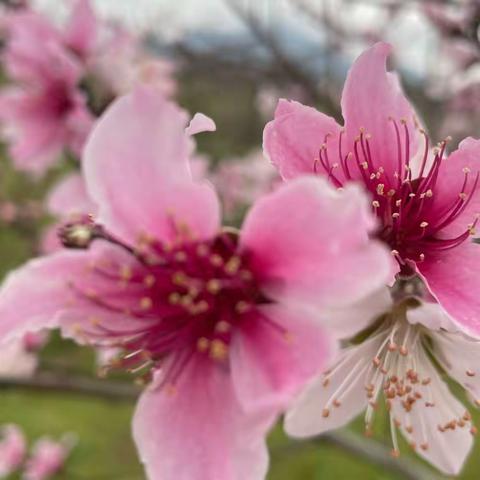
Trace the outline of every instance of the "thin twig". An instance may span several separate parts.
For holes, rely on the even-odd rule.
[[[386,469],[406,480],[435,480],[439,478],[430,472],[426,467],[411,459],[406,460],[393,458],[387,448],[378,442],[359,436],[353,432],[345,431],[335,431],[312,439],[301,441],[293,441],[274,450],[271,454],[276,457],[297,452],[308,446],[329,444]],[[98,379],[75,375],[60,375],[49,372],[41,372],[32,378],[26,379],[0,378],[0,390],[17,389],[23,389],[50,392],[65,392],[71,394],[78,394],[119,401],[135,401],[141,390],[133,385],[122,382]]]

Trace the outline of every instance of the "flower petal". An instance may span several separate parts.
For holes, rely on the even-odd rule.
[[[478,294],[480,283],[478,272],[480,268],[480,245],[468,240],[456,248],[444,251],[435,256],[426,257],[425,261],[416,265],[423,276],[431,292],[450,317],[453,323],[467,334],[478,337],[480,333],[480,298]]]
[[[351,68],[346,80],[341,100],[342,110],[345,121],[346,134],[347,138],[346,150],[354,151],[354,143],[363,128],[365,133],[371,135],[369,142],[375,171],[380,167],[384,168],[386,176],[393,182],[393,175],[398,169],[399,161],[397,151],[397,139],[393,123],[390,118],[396,121],[403,136],[402,119],[406,122],[410,132],[409,152],[410,156],[414,156],[417,149],[417,140],[414,134],[416,128],[415,119],[415,112],[403,94],[397,76],[386,71],[386,61],[391,49],[390,45],[382,42],[376,44],[360,55]],[[399,165],[406,163],[404,158]]]
[[[68,283],[69,278],[80,276],[84,273],[87,260],[86,252],[73,251],[63,252],[30,261],[24,266],[10,273],[5,280],[0,290],[0,343],[7,342],[16,338],[20,338],[23,334],[40,330],[44,328],[54,328],[59,326],[60,314],[65,308],[71,293]]]
[[[472,138],[467,138],[460,143],[459,148],[450,155],[442,163],[435,187],[434,202],[432,206],[434,215],[439,216],[460,201],[459,195],[464,194],[469,197],[475,182],[477,176],[480,172],[480,141]],[[441,233],[453,238],[468,230],[469,225],[473,223],[480,213],[480,185],[478,185],[473,193],[466,206],[459,213],[453,222],[447,225]],[[463,186],[466,179],[466,187]]]
[[[334,190],[324,179],[307,176],[285,184],[273,193],[265,196],[256,203],[245,220],[240,239],[241,245],[250,256],[251,266],[267,295],[282,301],[292,301],[335,308],[358,301],[372,293],[387,282],[390,272],[391,259],[382,245],[368,239],[368,232],[373,228],[374,223],[367,206],[367,199],[356,185],[350,185],[341,192]]]
[[[59,181],[52,189],[49,194],[47,201],[48,212],[63,218],[70,215],[95,213],[96,207],[89,198],[86,190],[85,183],[82,176],[76,172],[68,175]]]
[[[229,372],[208,361],[208,363],[191,362],[181,376],[173,394],[166,389],[159,388],[147,390],[140,398],[133,422],[134,437],[141,458],[146,468],[148,478],[155,480],[264,480],[268,465],[268,456],[264,438],[276,417],[274,413],[263,413],[247,414],[242,411],[235,396]],[[188,459],[184,456],[188,452]]]
[[[78,54],[85,58],[93,49],[97,40],[97,20],[90,0],[77,0],[68,23],[65,30],[65,40],[68,46],[74,50]]]
[[[199,133],[206,132],[211,132],[216,131],[216,125],[214,121],[209,117],[201,113],[196,113],[190,122],[188,126],[184,132],[188,135],[195,135]]]
[[[480,355],[480,341],[467,336],[459,332],[443,332],[438,332],[432,333],[432,344],[435,357],[449,376],[457,381],[471,396],[477,407],[480,401],[480,371],[478,371],[478,359]]]
[[[285,419],[285,429],[289,435],[296,437],[306,437],[320,434],[326,431],[338,428],[346,424],[364,410],[368,403],[365,388],[367,381],[367,373],[376,352],[383,339],[379,337],[373,337],[358,345],[349,348],[341,352],[334,366],[318,377],[308,386],[288,412]]]
[[[334,341],[319,323],[317,316],[307,310],[272,304],[261,307],[242,323],[241,331],[234,339],[231,348],[231,366],[233,382],[240,402],[247,412],[262,408],[285,408],[308,380],[322,371],[332,357],[336,350]]]
[[[99,218],[111,232],[133,244],[141,234],[148,233],[163,241],[173,241],[176,237],[176,226],[187,226],[193,236],[202,238],[209,237],[215,233],[219,224],[219,207],[217,197],[208,185],[192,183],[188,162],[191,140],[185,133],[185,127],[188,120],[186,114],[173,104],[165,100],[153,89],[142,87],[115,102],[100,120],[92,133],[85,149],[84,171],[89,194],[99,206]]]
[[[312,108],[293,101],[289,101],[281,99],[277,107],[274,120],[268,123],[265,127],[263,141],[264,151],[270,160],[279,170],[282,177],[287,180],[305,173],[314,173],[318,166],[318,172],[326,172],[318,162],[321,145],[327,143],[329,158],[332,163],[338,162],[338,145],[341,128],[334,119],[323,114]],[[341,174],[336,168],[335,173]]]
[[[437,468],[447,474],[454,475],[459,473],[473,444],[473,440],[468,421],[464,421],[464,427],[459,426],[456,422],[454,428],[446,428],[445,426],[453,421],[457,422],[462,419],[465,413],[465,408],[451,393],[446,384],[439,375],[424,351],[420,348],[417,359],[418,371],[422,378],[429,378],[431,382],[427,385],[419,384],[415,390],[422,396],[410,409],[405,409],[402,399],[397,397],[391,402],[391,412],[404,436],[415,448],[416,452]]]
[[[341,306],[335,309],[327,309],[322,312],[322,316],[328,319],[328,324],[338,339],[348,339],[373,323],[379,317],[390,309],[392,305],[392,301],[389,289],[383,286],[381,288],[359,301],[351,305],[345,306]]]
[[[37,355],[27,350],[24,345],[23,339],[16,339],[0,347],[0,377],[5,378],[27,378],[31,377],[37,368],[38,360]]]

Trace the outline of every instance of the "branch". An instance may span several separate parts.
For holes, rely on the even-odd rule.
[[[0,378],[0,390],[6,390],[16,388],[29,390],[62,392],[103,398],[111,400],[124,401],[130,401],[136,399],[141,390],[133,385],[122,382],[97,379],[74,375],[59,375],[46,372],[36,374],[33,378]]]
[[[308,446],[329,444],[339,448],[357,457],[361,458],[386,469],[400,476],[406,480],[436,480],[440,477],[435,476],[426,468],[413,459],[401,460],[392,457],[388,448],[376,441],[361,437],[353,432],[345,431],[338,431],[328,433],[318,437],[301,441],[293,441],[274,450],[271,456],[276,457],[297,452]],[[41,372],[32,378],[26,379],[0,378],[0,391],[17,388],[31,390],[49,392],[62,392],[72,394],[77,394],[119,401],[135,401],[142,390],[132,385],[122,382],[98,379],[75,375],[60,375],[49,372]]]
[[[289,58],[285,53],[273,35],[269,32],[265,31],[257,17],[245,11],[239,4],[238,0],[225,0],[226,5],[231,9],[250,31],[256,39],[270,51],[273,57],[284,72],[289,76],[291,80],[301,85],[314,102],[321,102],[325,105],[324,108],[330,112],[327,113],[337,113],[335,106],[325,97],[319,93],[319,89],[316,81],[310,74]]]

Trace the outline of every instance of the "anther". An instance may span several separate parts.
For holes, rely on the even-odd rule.
[[[153,304],[153,302],[151,298],[147,297],[143,297],[140,301],[140,308],[143,310],[148,310],[152,308]]]
[[[197,350],[202,353],[208,351],[210,346],[210,342],[208,339],[204,337],[200,337],[197,341]]]
[[[228,355],[228,347],[223,341],[218,339],[214,339],[211,343],[210,348],[210,357],[215,360],[222,361],[226,359]]]
[[[144,282],[145,286],[150,287],[151,287],[155,284],[156,280],[154,276],[150,274],[144,278]]]
[[[217,279],[212,279],[207,282],[207,283],[206,287],[208,292],[214,295],[221,291],[222,285],[221,281]]]
[[[330,410],[328,408],[324,408],[322,411],[322,417],[325,418],[329,417],[330,413]]]

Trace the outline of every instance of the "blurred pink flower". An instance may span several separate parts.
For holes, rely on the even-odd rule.
[[[230,218],[252,204],[263,195],[273,190],[280,181],[278,174],[271,164],[265,159],[262,152],[258,151],[251,154],[245,157],[222,162],[216,171],[212,174],[212,180],[222,200],[225,215]]]
[[[274,121],[268,124],[265,131],[264,142],[266,152],[285,180],[307,172],[327,177],[333,185],[340,187],[352,181],[363,185],[372,197],[372,208],[382,225],[375,235],[387,244],[398,263],[399,277],[420,276],[436,299],[448,313],[457,327],[472,335],[480,335],[480,298],[476,293],[478,282],[477,270],[480,265],[480,250],[471,240],[480,210],[479,170],[480,142],[471,138],[465,139],[457,150],[445,159],[446,140],[431,152],[426,133],[418,127],[413,109],[402,94],[397,77],[385,71],[385,62],[391,47],[380,42],[361,55],[351,69],[345,84],[342,100],[345,128],[340,127],[333,119],[313,109],[294,102],[280,101]],[[423,138],[423,153],[418,147]]]
[[[139,39],[118,28],[107,28],[107,24],[99,22],[89,0],[77,0],[67,23],[62,27],[57,26],[47,17],[27,8],[7,14],[5,20],[6,44],[3,56],[7,75],[13,85],[4,87],[0,94],[0,115],[4,137],[11,143],[10,152],[17,168],[38,174],[44,173],[59,157],[66,150],[79,157],[92,126],[95,114],[100,113],[114,97],[131,89],[135,84],[150,84],[166,95],[173,95],[176,87],[171,63],[148,54]]]
[[[37,368],[38,364],[38,352],[45,344],[48,339],[48,334],[44,331],[23,334],[23,338],[15,339],[5,344],[0,350],[0,377],[13,378],[27,378],[32,376]]]
[[[220,229],[220,211],[216,193],[206,184],[192,181],[188,160],[194,143],[185,131],[188,116],[152,89],[143,88],[115,102],[98,123],[86,148],[83,164],[88,193],[99,206],[98,223],[79,223],[62,232],[67,245],[90,248],[64,251],[35,260],[8,276],[0,293],[0,338],[5,341],[34,329],[58,326],[82,343],[122,348],[124,355],[118,364],[153,381],[139,400],[133,424],[134,436],[149,478],[215,480],[264,479],[268,462],[264,437],[279,413],[289,404],[295,394],[331,359],[335,346],[318,311],[359,301],[383,285],[389,274],[389,257],[381,246],[367,238],[374,224],[363,195],[355,185],[337,193],[320,178],[301,178],[264,197],[250,211],[240,233]]]
[[[26,455],[27,447],[25,438],[20,428],[13,424],[11,425],[6,425],[0,428],[0,478],[5,479],[18,470],[23,463]]]
[[[398,263],[396,281],[391,289],[393,302],[377,320],[381,320],[363,342],[342,352],[335,366],[310,387],[287,417],[286,428],[294,436],[307,436],[341,426],[367,407],[366,428],[370,431],[373,414],[379,395],[383,392],[389,407],[394,453],[398,454],[396,428],[400,429],[417,452],[447,474],[459,473],[472,444],[471,434],[476,432],[468,413],[449,391],[430,359],[430,354],[455,379],[478,398],[480,391],[475,380],[476,356],[480,353],[479,342],[471,338],[480,336],[480,301],[477,292],[479,286],[477,270],[480,266],[480,247],[471,241],[480,208],[478,184],[479,176],[480,142],[471,138],[464,140],[457,151],[445,158],[446,140],[430,151],[426,133],[418,127],[414,111],[403,95],[396,75],[386,72],[385,65],[391,47],[380,42],[365,52],[356,60],[347,77],[342,98],[345,127],[314,109],[296,103],[280,101],[274,120],[265,128],[264,143],[266,152],[286,180],[308,172],[325,177],[338,188],[354,183],[363,185],[370,195],[372,209],[381,223],[374,236],[387,244]],[[422,138],[424,142],[423,152],[417,148]]]
[[[6,20],[7,41],[4,56],[6,70],[10,80],[17,83],[13,86],[5,87],[0,96],[0,119],[3,123],[4,134],[11,143],[11,154],[18,168],[38,174],[43,172],[54,163],[65,148],[79,155],[92,124],[93,118],[86,105],[86,96],[78,89],[78,84],[84,73],[84,68],[78,57],[67,49],[59,32],[40,14],[23,10],[9,15]],[[76,44],[72,38],[71,48]]]
[[[137,85],[148,85],[156,89],[166,97],[174,96],[178,87],[174,77],[175,69],[173,61],[153,55],[141,46],[141,40],[129,33],[121,30],[113,31],[110,39],[92,61],[92,69],[98,77],[110,89],[112,94],[116,96],[128,93]]]
[[[54,441],[47,437],[41,438],[35,443],[30,456],[26,463],[22,477],[23,480],[47,480],[61,471],[73,447],[74,441],[72,437],[66,436],[62,441]]]

